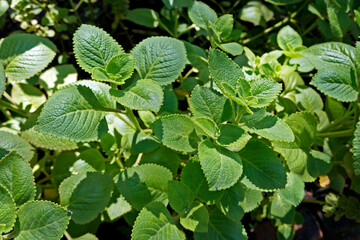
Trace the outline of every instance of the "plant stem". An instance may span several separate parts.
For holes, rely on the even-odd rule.
[[[71,11],[73,11],[77,20],[79,24],[83,24],[82,23],[81,19],[77,11],[77,9],[75,9],[75,6],[73,0],[69,0],[70,4],[72,8]]]
[[[354,113],[354,110],[350,110],[352,111],[349,111],[343,116],[337,119],[336,119],[327,126],[319,131],[319,133],[325,132],[326,131],[338,125],[339,124],[343,124],[343,121],[347,119],[348,117]]]
[[[174,31],[173,35],[175,39],[176,38],[178,37],[177,27],[178,29],[178,9],[179,8],[175,7],[174,12],[174,29],[173,33]]]
[[[159,26],[160,26],[173,37],[173,32],[168,29],[166,25],[164,25],[159,19]]]
[[[26,112],[20,108],[16,106],[1,99],[0,100],[0,105],[14,112],[15,112],[24,117],[29,117],[29,113]]]
[[[73,10],[73,11],[77,11],[80,6],[83,2],[85,0],[80,0],[77,4]]]
[[[329,138],[341,137],[352,136],[354,132],[354,130],[352,129],[348,129],[344,130],[331,132],[318,133],[317,135],[318,137]]]
[[[178,35],[178,37],[179,37],[185,33],[196,27],[196,26],[197,25],[193,24],[189,26]]]
[[[142,131],[142,130],[137,119],[134,114],[132,110],[126,107],[125,106],[127,116],[128,116],[133,123],[135,127],[135,130]]]
[[[138,166],[140,162],[143,155],[143,153],[140,153],[137,158],[134,164],[133,163],[133,167]]]
[[[114,114],[118,117],[129,126],[135,130],[136,130],[136,129],[135,125],[130,122],[118,113],[116,113]]]
[[[66,230],[64,233],[64,237],[65,236],[67,240],[72,240],[72,238],[68,232]]]

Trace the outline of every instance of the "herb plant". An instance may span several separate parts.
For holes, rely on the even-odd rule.
[[[96,239],[96,230],[102,222],[124,221],[131,226],[131,239],[247,239],[247,230],[241,221],[246,213],[254,219],[268,218],[277,227],[278,239],[292,239],[294,235],[293,225],[300,224],[303,220],[296,208],[303,201],[306,183],[328,179],[338,194],[330,193],[321,204],[327,216],[343,216],[360,221],[359,214],[351,212],[360,204],[356,198],[342,195],[346,178],[351,179],[351,188],[359,193],[360,155],[359,91],[360,85],[360,44],[351,45],[339,42],[326,42],[306,47],[300,34],[290,25],[283,26],[275,38],[278,48],[258,56],[250,49],[233,37],[234,16],[230,14],[220,16],[205,3],[197,1],[162,1],[171,13],[173,26],[169,28],[169,19],[164,19],[152,9],[136,9],[129,12],[127,19],[141,25],[162,28],[172,37],[156,36],[146,38],[129,51],[125,51],[121,45],[104,30],[92,25],[82,24],[73,35],[73,50],[78,66],[88,75],[87,79],[77,81],[77,70],[70,64],[55,66],[43,71],[56,56],[56,47],[51,41],[35,35],[20,33],[3,38],[0,43],[0,110],[8,120],[0,125],[0,230],[3,239],[60,239],[63,235],[69,239]],[[262,4],[249,3],[241,10],[240,19],[256,25],[265,25],[272,17],[269,9],[263,9],[262,15],[255,19],[246,15],[246,8],[261,8]],[[331,31],[342,37],[349,31],[350,23],[346,27],[335,21],[336,5],[327,6]],[[178,38],[194,29],[208,41],[209,50]],[[179,28],[178,9],[186,9],[191,23],[185,29]],[[32,86],[31,81],[39,82],[39,88]],[[279,0],[268,0],[275,4],[284,4]]]

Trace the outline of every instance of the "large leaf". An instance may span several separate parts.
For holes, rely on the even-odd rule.
[[[217,204],[217,205],[224,215],[225,215],[229,218],[234,221],[240,221],[242,218],[245,212],[242,203],[244,202],[245,198],[245,193],[243,185],[239,182],[238,181],[235,185],[225,191],[221,199]]]
[[[243,161],[244,173],[244,177],[243,181],[247,186],[246,182],[248,181],[252,184],[258,189],[266,191],[272,191],[277,189],[284,188],[286,184],[286,173],[281,161],[273,150],[265,144],[259,141],[250,141],[239,153]]]
[[[80,67],[89,73],[92,73],[93,68],[98,67],[105,69],[107,64],[111,58],[124,52],[121,46],[107,33],[103,30],[94,26],[84,24],[75,32],[73,40],[74,46],[74,53],[78,63]]]
[[[190,103],[190,108],[195,118],[202,117],[207,117],[213,120],[217,124],[221,123],[230,119],[232,114],[232,109],[230,103],[227,98],[222,95],[218,92],[212,89],[204,87],[196,86],[192,92],[189,103]]]
[[[151,163],[152,163],[163,166],[169,169],[173,174],[175,176],[177,175],[177,171],[181,160],[179,156],[172,150],[168,148],[164,147],[160,147],[154,151],[143,156],[141,160],[140,164]]]
[[[354,74],[354,71],[349,68],[342,66],[333,66],[326,69],[321,70],[312,78],[311,84],[317,87],[320,91],[329,96],[343,102],[356,101],[357,97],[359,93]]]
[[[168,194],[169,202],[171,206],[174,210],[180,214],[185,210],[189,209],[190,205],[194,198],[194,195],[191,189],[185,184],[181,182],[177,181],[169,181],[168,184]]]
[[[11,97],[14,103],[22,107],[22,109],[28,109],[28,111],[33,112],[39,108],[47,99],[44,93],[39,89],[32,85],[28,84],[18,83],[14,83],[11,90]]]
[[[16,232],[18,232],[15,238],[17,240],[25,240],[37,238],[38,239],[60,239],[63,235],[66,229],[70,219],[70,216],[65,209],[51,202],[45,201],[34,201],[24,204],[18,211],[18,225],[16,225]]]
[[[311,112],[314,112],[322,110],[324,106],[323,102],[320,95],[313,89],[309,87],[297,87],[296,90],[295,97],[296,103],[301,110],[307,110]]]
[[[52,61],[56,54],[56,46],[52,42],[48,40],[35,35],[29,34],[14,34],[7,37],[1,42],[0,49],[0,61],[3,61],[5,68],[5,74],[8,79],[15,81],[23,80],[31,77],[42,70]]]
[[[74,175],[65,180],[60,186],[59,190],[60,194],[61,204],[69,209],[72,213],[72,220],[79,224],[84,224],[89,222],[96,218],[98,214],[104,210],[108,203],[110,199],[111,194],[113,187],[113,182],[110,175],[94,172],[90,172],[82,175]]]
[[[183,70],[185,66],[186,60],[186,53],[184,45],[182,42],[176,39],[165,37],[152,37],[144,40],[137,45],[131,52],[132,55],[136,57],[136,69],[142,79],[149,79],[154,81],[161,85],[166,85],[172,82],[174,82]]]
[[[302,180],[299,175],[290,172],[290,173],[287,174],[287,184],[285,188],[278,191],[278,194],[285,200],[289,202],[295,207],[300,204],[303,199],[305,195],[305,189],[304,191],[305,186],[304,182]]]
[[[34,199],[35,195],[35,189],[34,178],[32,174],[32,170],[29,164],[20,155],[13,151],[0,160],[0,184],[6,188],[9,192],[14,200],[17,206],[19,206],[25,203]]]
[[[10,193],[4,186],[0,184],[0,230],[0,234],[5,233],[11,231],[15,223],[16,219],[16,205]]]
[[[144,164],[138,166],[127,169],[121,172],[117,178],[117,185],[119,192],[123,195],[125,199],[131,206],[137,210],[139,210],[147,204],[153,201],[164,201],[167,199],[167,195],[168,181],[172,180],[172,176],[171,172],[167,169],[161,166],[153,164]]]
[[[217,17],[216,12],[212,9],[206,4],[202,2],[197,1],[193,1],[195,2],[189,7],[188,14],[192,22],[199,27],[204,29],[209,30],[209,24],[211,23],[215,23],[217,19]]]
[[[110,89],[110,93],[118,103],[127,107],[131,109],[141,110],[148,111],[146,110],[157,112],[159,111],[163,101],[164,94],[162,89],[160,85],[153,81],[149,80],[139,80],[135,83],[124,90],[120,90]]]
[[[207,180],[209,184],[209,190],[212,191],[226,189],[232,186],[237,182],[240,177],[242,173],[242,163],[240,158],[238,155],[227,149],[216,145],[208,140],[204,140],[199,146],[199,157],[201,165]]]
[[[198,138],[196,135],[194,125],[190,118],[185,115],[177,115],[173,114],[175,115],[170,115],[161,117],[154,123],[153,128],[155,134],[162,142],[166,146],[175,150],[183,152],[193,152],[196,150],[198,142]]]
[[[115,103],[108,91],[109,91],[110,87],[102,83],[90,81],[81,81],[69,86],[68,86],[52,95],[46,103],[38,119],[38,125],[35,126],[35,130],[44,133],[48,133],[61,138],[65,138],[76,142],[87,141],[92,141],[100,139],[107,131],[107,125],[105,120],[106,110],[108,108],[115,108]]]
[[[181,240],[185,240],[185,234],[178,229],[172,222],[171,216],[169,212],[163,204],[159,202],[153,202],[144,207],[139,214],[135,222],[132,232],[132,240],[164,239]]]
[[[31,145],[22,138],[18,136],[8,132],[2,131],[0,131],[0,159],[6,155],[8,153],[14,150],[16,150],[25,160],[29,161],[33,158],[35,150]]]

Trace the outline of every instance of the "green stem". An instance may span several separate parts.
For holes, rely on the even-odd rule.
[[[179,37],[192,29],[193,29],[197,26],[194,24],[193,24],[189,26],[178,35],[178,37]]]
[[[70,4],[72,8],[72,10],[74,13],[77,20],[79,24],[83,24],[82,23],[81,19],[77,11],[77,9],[75,9],[75,6],[73,0],[69,0]]]
[[[232,100],[230,100],[231,106],[233,111],[231,112],[233,112],[232,115],[232,122],[235,123],[236,116],[235,115],[235,109],[234,104]]]
[[[123,164],[118,157],[115,157],[115,161],[121,169],[124,169],[125,168]],[[120,156],[122,154],[119,154],[119,158]]]
[[[181,78],[181,82],[190,76],[190,74],[194,72],[195,68],[194,67],[192,68],[186,73],[184,77]]]
[[[73,10],[73,11],[77,11],[80,6],[83,2],[85,0],[80,0],[77,4]]]
[[[133,163],[133,167],[138,166],[140,162],[143,155],[143,153],[140,153],[137,158],[134,164]]]
[[[175,39],[176,38],[178,37],[177,27],[178,29],[178,11],[177,6],[174,10],[174,29],[173,33],[174,31],[173,35]]]
[[[137,130],[135,125],[130,122],[118,113],[116,112],[115,111],[115,115],[120,118],[124,123],[125,121],[125,125],[126,124],[135,130]]]
[[[3,240],[7,240],[15,238],[16,235],[15,231],[12,232],[6,235],[3,235],[2,238]]]
[[[345,120],[351,115],[354,113],[354,110],[350,110],[352,111],[349,111],[343,116],[337,119],[336,119],[327,126],[319,131],[319,133],[325,132],[326,131],[334,127],[335,127],[340,124],[343,124],[344,120]]]
[[[16,106],[1,99],[0,100],[0,105],[14,112],[15,112],[24,117],[29,117],[29,113],[26,112],[20,108]]]
[[[136,130],[141,131],[142,131],[142,130],[137,119],[134,114],[132,110],[126,107],[125,106],[127,116],[128,116],[133,123],[135,127]]]
[[[159,25],[167,32],[173,37],[173,32],[168,29],[166,25],[164,25],[159,19]]]
[[[66,230],[64,233],[64,237],[65,236],[67,240],[72,240],[72,238],[68,232]]]
[[[331,132],[318,133],[317,135],[318,137],[329,138],[341,137],[352,136],[354,132],[354,130],[352,129],[348,129],[344,130]]]
[[[312,203],[317,204],[324,205],[327,203],[324,201],[312,199],[304,199],[303,198],[302,203]]]
[[[238,103],[238,109],[236,118],[234,123],[237,125],[238,125],[245,111],[246,111],[245,107],[241,107]]]
[[[315,21],[304,31],[303,31],[301,35],[302,37],[305,36],[315,28],[316,28],[317,24],[317,21]]]

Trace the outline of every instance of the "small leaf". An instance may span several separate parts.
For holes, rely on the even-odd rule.
[[[225,191],[221,199],[217,204],[217,205],[224,215],[225,215],[234,221],[240,221],[242,218],[245,212],[243,207],[243,203],[245,199],[245,187],[239,182],[237,182],[234,186],[230,188]]]
[[[18,83],[14,83],[12,86],[11,93],[12,100],[18,105],[22,107],[22,109],[29,109],[30,112],[34,112],[36,110],[47,100],[46,97],[42,91],[34,86],[29,84]]]
[[[117,188],[118,187],[114,187],[110,202],[106,209],[106,212],[110,220],[113,221],[118,219],[124,215],[124,214],[128,213],[132,210],[131,206],[119,192]]]
[[[22,240],[33,239],[35,235],[37,239],[60,239],[63,235],[66,229],[70,219],[70,215],[68,214],[66,210],[55,204],[51,202],[43,201],[33,201],[25,204],[19,209],[17,214],[19,223],[16,228],[18,235],[14,238],[17,240]]]
[[[153,202],[144,207],[139,214],[135,222],[132,232],[132,236],[131,236],[133,240],[158,239],[186,240],[185,234],[178,229],[176,225],[172,224],[171,216],[169,212],[162,203],[158,202]]]
[[[233,16],[230,14],[225,14],[220,17],[219,17],[215,23],[216,29],[219,33],[222,40],[224,40],[230,37],[233,27],[234,21]]]
[[[143,26],[150,28],[155,28],[159,25],[160,19],[160,18],[157,12],[151,9],[145,8],[137,8],[128,12],[126,16],[126,20],[128,20],[137,24]]]
[[[196,150],[198,142],[198,138],[196,135],[194,125],[190,118],[185,115],[169,115],[167,116],[161,117],[154,123],[153,128],[155,134],[162,142],[166,146],[175,150],[183,152],[193,152]]]
[[[188,211],[190,207],[190,205],[194,198],[194,195],[192,191],[188,186],[181,182],[175,181],[169,181],[168,184],[168,194],[169,202],[171,206],[176,212],[180,214],[184,211]]]
[[[243,148],[251,137],[251,136],[244,131],[244,129],[239,126],[231,124],[222,124],[220,128],[220,134],[217,140],[217,143],[223,146],[226,146],[235,149],[239,151]]]
[[[288,202],[283,199],[279,194],[275,193],[272,198],[270,204],[270,212],[271,216],[285,220],[290,218],[290,219],[289,223],[293,218],[295,214],[295,208]]]
[[[175,81],[177,77],[179,77],[185,66],[186,60],[186,51],[183,43],[176,39],[165,37],[152,37],[146,39],[139,43],[136,47],[131,50],[131,55],[135,56],[136,60],[136,69],[138,73],[142,79],[148,79],[152,80],[161,85],[166,85]]]
[[[17,81],[27,79],[33,76],[42,70],[52,61],[56,54],[56,46],[52,42],[48,40],[35,35],[29,34],[14,34],[7,37],[1,42],[0,49],[0,61],[4,61],[5,70],[5,74],[8,79],[13,81]]]
[[[202,168],[209,184],[209,190],[212,191],[226,189],[232,186],[237,182],[240,177],[242,173],[242,163],[240,157],[236,154],[222,147],[216,145],[212,143],[208,140],[204,140],[199,146],[199,157]]]
[[[282,88],[281,84],[274,82],[270,80],[262,79],[258,79],[250,82],[252,96],[256,97],[258,101],[256,104],[252,104],[251,107],[258,108],[260,108],[265,107],[269,105],[277,98],[280,93],[282,89]]]
[[[8,153],[14,150],[16,150],[18,154],[20,154],[25,160],[29,162],[33,158],[35,150],[29,143],[22,138],[18,136],[8,132],[2,131],[0,131],[0,159],[3,157]]]
[[[281,49],[285,51],[294,51],[297,47],[301,47],[303,43],[301,37],[294,29],[289,26],[284,26],[279,32],[277,36],[277,42],[280,48]]]
[[[198,118],[194,118],[193,120],[196,125],[201,129],[200,131],[204,133],[214,139],[216,139],[218,134],[219,130],[215,122],[209,118],[204,117],[200,117]]]
[[[320,95],[314,90],[312,88],[308,87],[298,87],[296,88],[295,99],[298,106],[301,110],[307,110],[311,112],[314,112],[322,110],[324,106],[323,102]]]
[[[287,173],[287,177],[288,181],[285,188],[278,191],[278,193],[281,197],[282,198],[290,203],[295,207],[300,204],[303,199],[305,195],[305,189],[304,191],[305,185],[304,183],[301,179],[299,175],[289,172],[291,173]]]
[[[232,55],[233,56],[237,56],[242,54],[243,52],[243,47],[239,43],[233,42],[229,42],[231,43],[226,43],[220,44],[218,45],[220,49],[221,49],[226,52]]]
[[[131,55],[127,54],[121,54],[115,56],[111,58],[106,67],[106,71],[110,77],[114,78],[116,84],[122,84],[126,79],[130,78],[133,73],[135,66],[135,62],[136,62],[135,58]]]
[[[34,178],[32,174],[32,170],[29,164],[20,155],[13,151],[0,160],[0,184],[8,190],[15,202],[17,206],[19,206],[25,203],[34,199],[35,195],[35,189]]]
[[[180,218],[180,224],[185,228],[191,231],[196,232],[207,232],[208,230],[209,214],[207,208],[201,203],[195,201],[193,202],[192,202],[189,210],[187,211],[185,216]]]
[[[134,84],[130,86],[124,90],[120,90],[110,89],[110,93],[113,98],[119,103],[131,109],[142,110],[146,111],[147,110],[155,112],[158,112],[163,102],[164,94],[162,89],[160,85],[153,81],[143,79],[145,80],[139,80]]]
[[[9,3],[5,0],[0,0],[0,17],[7,11],[9,7]]]
[[[277,189],[284,188],[286,184],[286,173],[281,161],[273,150],[265,144],[259,141],[254,140],[249,142],[239,153],[243,161],[244,173],[244,178],[249,181],[259,189],[266,191],[272,191]]]
[[[207,117],[213,120],[217,125],[230,119],[232,114],[232,109],[229,101],[222,95],[216,91],[212,89],[204,87],[196,86],[192,92],[190,99],[190,108],[195,118],[202,117]]]
[[[161,166],[153,164],[144,164],[135,167],[129,168],[121,172],[117,178],[117,186],[120,193],[131,206],[137,210],[139,210],[147,204],[154,201],[164,201],[167,199],[167,195],[168,181],[172,180],[172,176],[171,172],[167,169]]]
[[[113,186],[113,182],[109,174],[103,174],[95,172],[89,172],[84,174],[86,176],[80,178],[75,175],[69,178],[67,185],[72,187],[70,193],[66,190],[70,190],[67,186],[65,189],[64,185],[60,185],[60,196],[62,205],[67,207],[72,213],[72,220],[79,224],[84,224],[89,222],[96,218],[98,214],[104,210],[110,199]],[[67,198],[70,194],[70,199]],[[64,197],[66,193],[68,196]]]
[[[332,66],[331,68],[323,69],[316,74],[312,79],[311,84],[318,88],[322,92],[328,96],[344,102],[356,101],[359,92],[357,87],[355,78],[354,73],[351,69],[341,66]]]
[[[82,24],[77,30],[74,35],[73,41],[74,47],[74,52],[77,62],[82,69],[91,74],[94,67],[99,67],[104,69],[111,58],[124,52],[121,46],[107,33],[103,30],[97,27],[85,24]]]
[[[194,1],[192,5],[190,7],[188,11],[188,14],[192,22],[199,27],[205,29],[209,29],[209,22],[214,23],[217,21],[217,17],[216,12],[212,9],[206,4],[202,2],[196,1]]]
[[[143,132],[135,132],[133,133],[129,133],[128,137],[131,145],[132,151],[133,152],[136,154],[142,153],[149,152],[154,150],[160,146],[160,142],[152,135],[147,134]]]
[[[165,6],[169,8],[170,9],[178,7],[190,7],[193,2],[193,0],[162,0]]]
[[[11,231],[15,223],[16,219],[16,205],[10,193],[4,186],[0,184],[0,225],[2,225],[1,229],[0,230],[0,234],[5,233]]]
[[[293,226],[288,224],[283,224],[278,227],[277,235],[277,239],[282,240],[294,239],[295,231]]]
[[[84,80],[68,86],[58,91],[50,97],[43,108],[38,120],[38,124],[35,126],[35,130],[47,134],[51,134],[57,137],[66,139],[77,142],[92,141],[100,139],[107,131],[107,125],[105,120],[106,108],[115,108],[115,103],[114,101],[108,92],[110,88],[108,85],[92,81],[88,81]]]

